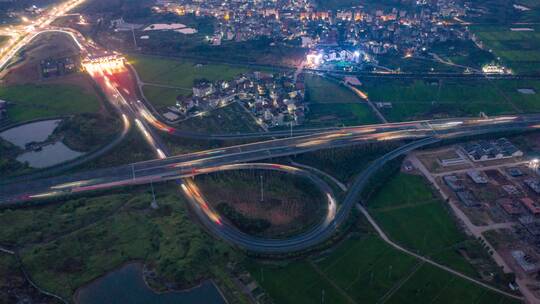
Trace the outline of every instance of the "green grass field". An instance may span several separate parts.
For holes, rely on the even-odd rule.
[[[19,122],[39,118],[44,118],[63,115],[68,115],[80,113],[90,113],[99,111],[99,100],[95,96],[82,92],[79,87],[71,85],[16,85],[18,86],[0,87],[0,96],[4,99],[13,103],[8,109],[8,116],[12,122]]]
[[[429,265],[421,264],[412,257],[404,255],[385,244],[377,237],[369,234],[346,240],[331,253],[318,260],[312,259],[297,261],[281,266],[268,265],[252,261],[247,265],[250,272],[276,303],[321,303],[324,296],[324,303],[375,303],[379,302],[400,303],[463,303],[464,299],[469,303],[515,303],[510,299],[500,296]]]
[[[495,60],[495,56],[487,50],[480,49],[472,40],[465,40],[463,41],[449,41],[436,43],[431,49],[431,52],[435,53],[444,59],[459,65],[480,69],[485,64],[487,64]]]
[[[538,50],[540,47],[540,26],[536,25],[483,25],[481,26],[472,26],[471,29],[484,44],[486,49],[491,49],[495,55],[501,58],[503,64],[510,67],[515,73],[540,73],[540,54]],[[511,31],[511,28],[531,28],[535,31]],[[540,16],[540,9],[536,13]]]
[[[199,67],[196,62],[178,59],[170,59],[138,55],[129,57],[129,62],[133,64],[143,81],[149,83],[154,83],[173,86],[189,90],[189,94],[193,85],[193,81],[200,78],[205,78],[211,81],[224,80],[229,80],[242,73],[250,71],[249,69],[222,64],[205,64]]]
[[[318,76],[307,74],[305,78],[306,101],[313,104],[316,103],[360,103],[361,101],[354,93],[338,83],[328,79]]]
[[[535,0],[517,0],[516,3],[517,4],[525,6],[531,10],[527,11],[521,11],[519,15],[520,15],[519,18],[520,22],[537,22],[540,18],[540,2],[539,2]]]
[[[401,121],[430,118],[444,117],[477,116],[482,112],[491,115],[495,115],[535,110],[528,103],[521,107],[514,102],[514,100],[505,96],[501,89],[508,80],[493,81],[483,80],[393,80],[386,79],[384,80],[368,80],[364,82],[363,90],[367,92],[372,102],[392,102],[392,109],[382,109],[383,114],[391,121]]]
[[[509,80],[507,81],[503,81],[497,82],[498,86],[500,90],[516,107],[520,109],[524,112],[540,112],[540,81],[536,80]],[[520,89],[529,89],[533,90],[533,94],[527,94],[517,91]]]
[[[318,76],[310,75],[306,75],[305,79],[306,91],[306,101],[309,106],[304,127],[323,127],[332,126],[355,125],[368,124],[377,122],[377,120],[369,108],[367,104],[348,89],[336,82]]]
[[[435,195],[423,177],[414,175],[398,174],[390,179],[381,190],[372,197],[368,203],[369,211],[388,235],[395,241],[416,252],[429,256],[439,262],[471,276],[478,276],[479,269],[475,269],[471,264],[459,251],[466,252],[481,269],[496,268],[485,251],[481,249],[480,245],[476,240],[468,238],[461,232],[441,199]]]
[[[173,106],[176,102],[176,97],[179,95],[187,95],[191,94],[192,90],[190,89],[183,89],[167,88],[149,85],[143,86],[143,91],[145,96],[154,106],[159,108],[162,107]]]
[[[313,104],[309,106],[309,111],[306,116],[306,121],[303,127],[320,127],[345,126],[371,124],[377,123],[378,121],[372,113],[368,106],[365,104],[353,104],[349,103],[345,104],[335,104]]]

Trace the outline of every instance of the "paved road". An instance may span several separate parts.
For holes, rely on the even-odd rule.
[[[347,218],[352,207],[356,201],[360,192],[366,184],[370,176],[379,169],[388,161],[422,146],[438,142],[439,138],[429,137],[403,146],[382,157],[370,165],[360,176],[352,187],[344,201],[333,217],[327,217],[328,221],[323,225],[319,225],[309,232],[284,240],[275,240],[261,239],[246,235],[231,226],[225,225],[216,225],[215,219],[205,214],[199,213],[199,217],[208,230],[228,241],[250,251],[270,253],[280,253],[303,250],[311,247],[330,237],[334,232]],[[107,169],[100,179],[80,179],[80,176],[62,181],[60,184],[50,183],[51,179],[35,181],[30,185],[13,184],[3,187],[11,194],[15,187],[27,193],[19,196],[11,196],[6,202],[12,202],[44,198],[73,193],[106,189],[113,187],[177,179],[186,177],[244,165],[234,165],[235,161],[244,161],[244,155],[239,158],[235,157],[231,159],[223,158],[203,160],[203,165],[196,168],[192,166],[166,166],[157,171],[155,168],[145,169],[136,174],[135,167],[120,174],[113,169]],[[198,199],[200,195],[190,182],[185,182],[184,191],[190,193],[187,197],[198,203],[194,206],[201,205]],[[39,189],[46,189],[45,191],[32,194],[28,194],[28,189]],[[149,175],[136,176],[150,172]],[[261,157],[268,158],[264,153]],[[3,188],[2,193],[7,193]],[[232,164],[234,167],[226,167]],[[303,172],[304,170],[294,169]]]
[[[79,174],[23,183],[3,185],[0,191],[0,203],[8,204],[115,187],[183,178],[179,183],[206,228],[216,235],[234,244],[251,251],[265,253],[282,253],[300,251],[314,246],[331,237],[346,219],[368,181],[370,176],[391,160],[420,147],[438,142],[442,139],[513,130],[526,130],[538,128],[540,121],[540,115],[503,116],[486,119],[452,119],[366,126],[306,132],[305,135],[205,151],[167,158],[167,150],[154,131],[155,129],[171,133],[176,133],[153,116],[145,105],[137,100],[137,95],[128,74],[100,72],[92,75],[109,99],[114,104],[131,120],[135,123],[147,141],[154,149],[159,160],[139,163],[114,168],[85,172]],[[328,198],[328,213],[323,222],[311,230],[287,239],[262,239],[244,234],[220,219],[219,215],[212,213],[198,189],[191,179],[184,177],[233,168],[240,168],[254,165],[236,164],[245,162],[295,154],[327,148],[364,143],[372,141],[401,140],[411,140],[418,139],[387,154],[375,161],[356,179],[341,206],[337,207],[329,188],[325,191]],[[324,190],[325,184],[313,175],[308,175]],[[295,168],[287,171],[306,172]],[[234,138],[247,138],[243,135],[239,134]]]

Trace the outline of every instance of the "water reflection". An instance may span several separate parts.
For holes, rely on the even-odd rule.
[[[25,152],[16,158],[18,162],[28,162],[29,166],[35,168],[43,168],[48,167],[62,163],[76,158],[85,153],[83,153],[72,150],[64,144],[59,141],[52,144],[48,145],[42,147],[41,150]]]
[[[26,144],[33,142],[42,142],[46,140],[54,131],[58,125],[62,121],[59,119],[54,120],[40,121],[19,126],[12,128],[0,133],[0,137],[5,140],[8,141],[21,148],[24,149]]]
[[[112,272],[88,285],[79,290],[77,296],[77,302],[81,304],[125,303],[136,304],[202,304],[226,304],[218,289],[212,282],[208,281],[197,287],[189,290],[177,292],[171,292],[160,294],[153,292],[145,283],[142,277],[142,265],[137,263],[132,263]]]

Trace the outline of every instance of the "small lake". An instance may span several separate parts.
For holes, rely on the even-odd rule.
[[[42,142],[46,140],[54,131],[58,125],[61,121],[61,119],[56,119],[54,120],[48,120],[35,122],[22,125],[12,128],[0,133],[0,137],[5,140],[8,141],[21,148],[24,149],[27,143],[36,142]]]
[[[77,296],[76,302],[80,304],[124,303],[137,304],[209,304],[225,304],[226,302],[215,285],[210,280],[195,288],[184,291],[170,292],[159,294],[151,290],[145,283],[142,276],[142,265],[137,263],[130,263],[79,289]]]
[[[42,147],[42,149],[38,151],[31,151],[25,152],[20,155],[15,159],[21,163],[28,162],[29,166],[33,168],[44,168],[52,166],[74,159],[85,153],[72,150],[60,141],[56,142]]]

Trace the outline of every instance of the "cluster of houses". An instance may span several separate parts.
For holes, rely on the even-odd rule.
[[[210,44],[221,45],[223,41],[241,42],[266,37],[276,42],[301,46],[305,48],[332,47],[353,47],[370,55],[393,53],[405,55],[428,51],[431,45],[437,42],[469,39],[470,35],[466,27],[451,25],[452,18],[467,15],[467,8],[455,1],[449,0],[427,1],[415,1],[408,7],[389,7],[384,9],[359,6],[338,10],[320,9],[316,0],[234,1],[210,0],[205,1],[191,0],[159,0],[157,2],[161,11],[184,15],[188,14],[213,18],[214,22],[214,34],[208,37]]]
[[[504,158],[519,157],[523,156],[523,152],[519,149],[506,138],[501,138],[493,141],[483,140],[480,141],[467,143],[461,146],[471,160],[476,162],[483,161],[502,159]]]
[[[56,59],[51,58],[45,59],[40,62],[40,68],[42,76],[45,77],[58,76],[74,72],[77,68],[77,64],[75,60],[71,57],[66,57],[62,58]]]
[[[521,180],[524,191],[512,184],[508,183],[501,184],[501,189],[506,193],[494,201],[510,218],[519,222],[526,231],[534,238],[540,239],[540,203],[537,197],[540,196],[540,180],[535,177],[529,177]],[[466,184],[465,179],[455,174],[450,174],[442,177],[444,182],[455,194],[458,199],[464,206],[469,208],[473,207],[478,208],[484,206],[474,193]],[[484,172],[475,169],[467,170],[466,175],[478,188],[489,183],[489,179]],[[507,174],[516,178],[525,175],[518,167],[511,167],[506,170]],[[529,194],[525,190],[529,188]]]
[[[192,88],[192,94],[188,96],[178,95],[176,106],[167,109],[176,114],[164,113],[165,117],[171,120],[186,118],[203,115],[211,110],[237,102],[244,107],[254,115],[258,123],[266,127],[297,125],[303,124],[307,107],[304,101],[304,85],[302,75],[297,76],[297,80],[293,74],[273,74],[261,72],[253,72],[240,75],[230,81],[209,81],[205,79],[196,80]]]

